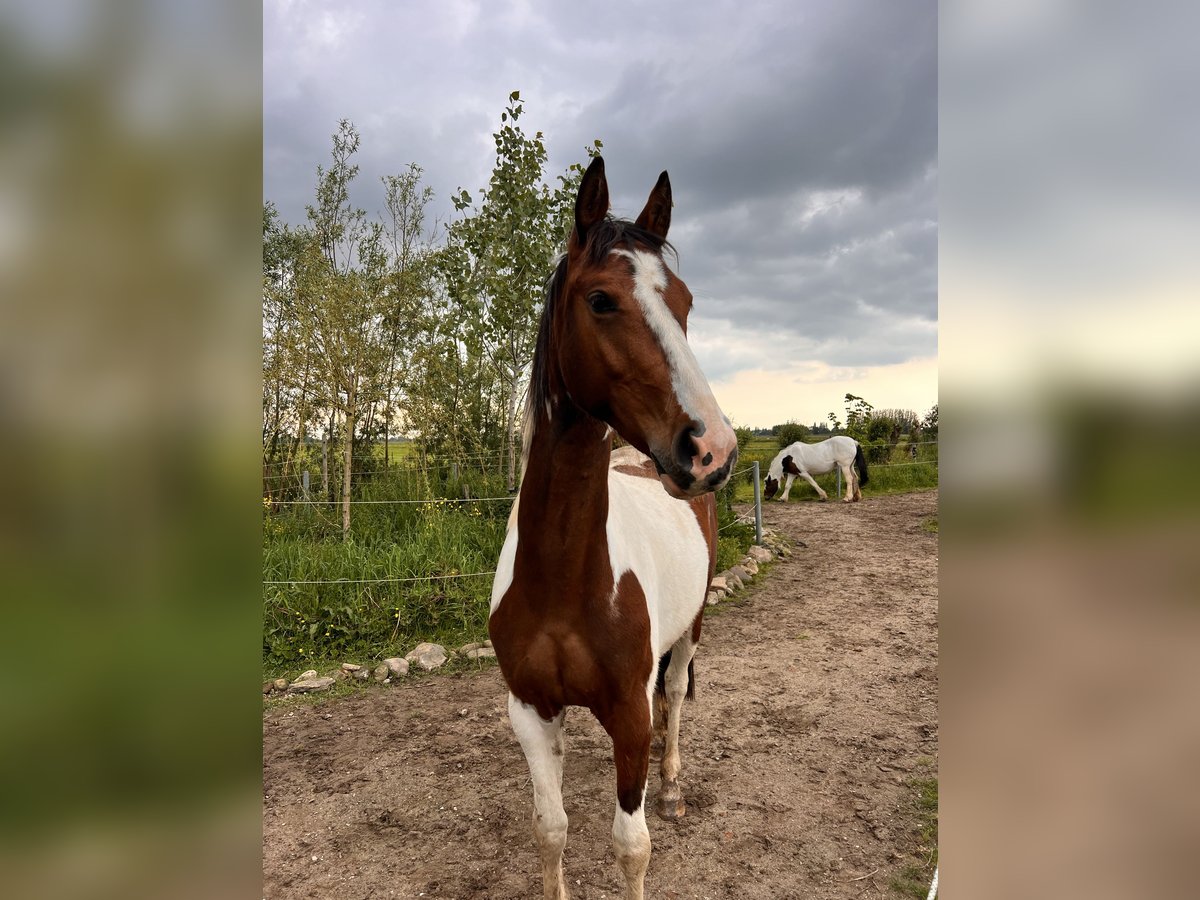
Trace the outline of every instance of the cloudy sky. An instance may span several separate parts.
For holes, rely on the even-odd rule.
[[[904,407],[922,413],[937,401],[937,21],[934,1],[864,2],[673,0],[588,6],[571,2],[443,0],[439,3],[267,0],[264,7],[264,198],[275,202],[286,222],[301,223],[339,118],[350,118],[362,132],[357,202],[371,213],[383,207],[379,178],[417,162],[436,195],[431,212],[443,220],[451,218],[450,193],[485,186],[494,158],[491,138],[511,90],[522,92],[525,131],[545,133],[552,175],[581,160],[593,139],[601,138],[615,214],[635,217],[660,171],[669,170],[675,199],[671,239],[679,251],[679,271],[697,299],[688,332],[723,409],[739,424],[767,426],[790,419],[810,423],[842,409],[846,391],[864,396],[878,407]]]

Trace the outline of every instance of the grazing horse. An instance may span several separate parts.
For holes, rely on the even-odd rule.
[[[841,469],[846,491],[843,503],[861,500],[861,486],[868,483],[869,477],[866,460],[857,441],[847,436],[835,436],[813,445],[798,441],[780,450],[769,466],[765,482],[765,499],[771,499],[777,491],[782,480],[787,479],[780,502],[787,502],[794,479],[798,476],[807,480],[818,493],[821,501],[827,500],[827,494],[811,476],[831,472],[836,467]],[[853,466],[857,466],[858,476],[853,472]]]
[[[561,863],[568,827],[562,799],[563,725],[566,706],[589,708],[612,739],[616,776],[614,847],[625,881],[625,898],[641,898],[651,850],[644,808],[652,730],[665,727],[657,812],[675,820],[686,810],[679,788],[679,719],[683,698],[692,694],[691,666],[700,633],[705,597],[715,566],[717,519],[713,493],[727,481],[737,456],[736,436],[716,402],[685,337],[692,294],[662,259],[673,204],[667,173],[662,173],[636,223],[611,218],[603,161],[595,157],[581,180],[568,247],[550,278],[535,351],[524,420],[523,476],[492,588],[489,632],[510,693],[508,707],[512,726],[529,765],[534,795],[533,826],[540,853],[545,898],[568,897]],[[614,431],[633,446],[612,453]]]

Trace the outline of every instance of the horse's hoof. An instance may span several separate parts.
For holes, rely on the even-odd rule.
[[[673,800],[659,796],[656,805],[656,810],[659,817],[664,820],[669,821],[677,821],[685,816],[686,812],[686,804],[684,800],[681,796]]]

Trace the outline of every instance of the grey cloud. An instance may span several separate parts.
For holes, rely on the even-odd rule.
[[[811,358],[834,365],[876,365],[936,353],[937,12],[935,3],[822,2],[613,4],[602,17],[579,3],[476,4],[460,2],[427,7],[361,3],[344,23],[341,5],[298,2],[266,6],[264,70],[264,192],[290,221],[301,220],[338,118],[351,118],[363,132],[359,204],[372,212],[382,205],[377,179],[415,160],[438,195],[433,215],[447,218],[451,191],[482,187],[490,172],[493,132],[509,90],[520,89],[526,102],[525,128],[545,132],[552,174],[579,160],[594,137],[603,139],[615,213],[636,216],[660,170],[670,171],[676,202],[671,238],[679,250],[680,271],[698,299],[694,329],[736,335],[740,347],[781,347],[778,356],[734,351],[702,361],[715,374],[773,359]]]

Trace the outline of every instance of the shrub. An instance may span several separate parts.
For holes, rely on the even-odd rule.
[[[804,440],[810,433],[810,429],[804,425],[791,420],[780,425],[775,426],[772,430],[777,440],[778,447],[782,448],[798,441]]]

